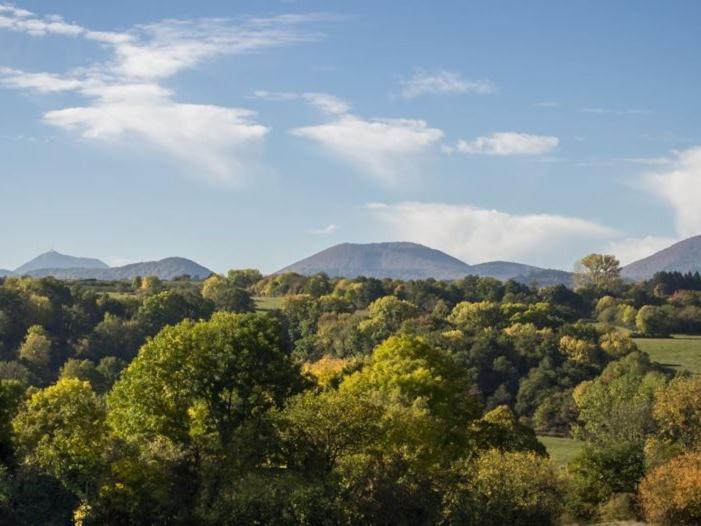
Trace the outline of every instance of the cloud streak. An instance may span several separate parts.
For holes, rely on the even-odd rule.
[[[411,77],[400,82],[401,88],[401,95],[406,99],[412,99],[424,95],[450,95],[471,93],[482,94],[492,93],[496,91],[496,87],[488,80],[483,80],[473,81],[464,79],[459,73],[443,70],[432,73],[420,70]]]
[[[454,147],[447,147],[445,151],[449,153],[456,152],[471,155],[511,156],[522,155],[538,155],[548,153],[554,150],[559,145],[559,138],[552,136],[545,136],[514,132],[501,132],[486,136],[479,137],[471,141],[460,140]]]
[[[285,102],[302,100],[315,107],[327,115],[341,115],[347,113],[350,109],[350,105],[345,101],[333,95],[325,93],[315,92],[296,93],[292,92],[277,92],[260,90],[254,92],[252,97],[258,99],[276,102]]]

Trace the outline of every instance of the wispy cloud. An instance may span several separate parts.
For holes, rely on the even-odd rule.
[[[443,149],[448,153],[455,152],[472,155],[512,156],[517,155],[541,155],[552,151],[559,145],[559,138],[552,136],[545,136],[514,132],[500,132],[487,136],[479,137],[471,141],[460,140],[454,147],[447,146]]]
[[[549,108],[558,107],[559,103],[552,101],[540,101],[542,102],[537,102],[531,105],[534,107],[541,108]]]
[[[441,130],[429,127],[425,121],[405,119],[365,119],[352,115],[342,115],[334,122],[297,128],[290,131],[293,135],[314,141],[333,154],[386,184],[393,184],[398,182],[401,176],[406,176],[415,171],[418,156],[426,153],[438,144],[444,135]]]
[[[321,35],[305,28],[310,24],[326,19],[323,15],[283,15],[266,18],[171,20],[137,26],[125,32],[98,32],[67,21],[58,15],[42,16],[8,5],[0,5],[0,28],[38,36],[50,34],[70,36],[98,42],[111,52],[111,57],[104,63],[60,74],[43,72],[27,72],[9,68],[0,68],[0,85],[10,88],[32,90],[40,93],[75,92],[86,98],[86,105],[52,110],[42,116],[45,123],[76,132],[89,139],[114,141],[131,136],[195,168],[191,172],[221,182],[234,183],[256,168],[258,153],[269,128],[256,122],[255,113],[247,109],[178,102],[173,91],[162,86],[162,81],[216,56],[244,54],[319,39]],[[322,94],[310,94],[310,101],[332,112],[340,106],[332,100],[323,98]]]
[[[311,229],[307,232],[314,235],[329,235],[335,233],[340,227],[334,224],[330,224],[325,227],[321,228]]]
[[[310,104],[323,112],[330,115],[340,115],[346,113],[350,110],[350,105],[346,102],[338,97],[326,93],[312,92],[299,93],[289,92],[281,92],[260,90],[254,92],[253,98],[277,102],[285,102],[289,101],[302,100]]]
[[[431,94],[438,95],[453,94],[476,93],[482,94],[495,92],[496,88],[492,82],[488,80],[476,80],[478,81],[464,79],[459,73],[443,70],[432,72],[417,70],[413,76],[400,82],[402,96],[407,99],[415,98],[422,95]]]
[[[422,202],[402,202],[395,204],[372,204],[367,206],[378,223],[394,238],[421,243],[444,250],[471,263],[493,260],[512,260],[544,266],[556,266],[569,269],[576,259],[586,253],[599,248],[620,235],[616,230],[589,220],[552,214],[514,214],[502,211],[481,208],[466,204],[453,204]]]

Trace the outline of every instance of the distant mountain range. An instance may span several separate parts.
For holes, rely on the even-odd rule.
[[[505,261],[496,261],[470,265],[441,251],[411,242],[387,242],[363,244],[344,243],[329,248],[284,268],[276,273],[291,272],[307,275],[323,272],[332,277],[356,277],[360,276],[412,280],[425,279],[452,280],[474,275],[543,286],[558,284],[572,285],[573,276],[570,272]],[[52,250],[35,258],[12,271],[0,269],[0,277],[16,275],[28,275],[36,277],[53,276],[60,279],[85,279],[112,280],[131,279],[138,276],[154,275],[166,280],[185,275],[200,279],[208,277],[212,271],[189,259],[177,257],[116,267],[110,267],[98,259],[69,256]],[[701,235],[680,242],[622,268],[622,274],[626,279],[637,280],[649,279],[659,271],[701,272]]]
[[[662,271],[678,271],[683,273],[690,272],[701,272],[701,236],[695,236],[674,244],[647,257],[623,267],[622,274],[624,277],[635,280],[642,280],[651,278],[656,273]]]
[[[111,280],[133,279],[138,276],[157,276],[162,279],[169,280],[180,276],[187,275],[197,279],[204,279],[214,272],[189,259],[177,257],[168,258],[157,261],[143,262],[117,267],[110,267],[101,261],[93,258],[79,258],[58,253],[52,250],[35,258],[19,267],[14,272],[0,270],[0,277],[6,272],[6,275],[27,275],[35,277],[53,276],[59,279],[77,280],[84,279]]]
[[[572,278],[571,274],[563,271],[546,269],[517,263],[501,261],[470,265],[441,251],[418,244],[407,242],[388,242],[384,243],[358,244],[345,243],[331,247],[282,269],[276,273],[291,272],[307,275],[323,272],[332,277],[346,277],[351,278],[359,276],[399,279],[421,279],[432,278],[440,280],[448,280],[459,279],[469,275],[492,277],[503,280],[513,279],[525,283],[537,283],[542,286],[560,283],[571,284]]]

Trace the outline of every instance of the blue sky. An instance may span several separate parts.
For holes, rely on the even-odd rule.
[[[75,1],[30,1],[0,6],[0,268],[12,268],[50,248],[77,255],[99,257],[114,265],[181,254],[219,271],[243,266],[272,271],[335,243],[406,240],[428,244],[472,263],[500,259],[564,268],[589,251],[615,252],[625,263],[701,231],[701,100],[697,95],[701,72],[701,4],[697,2],[346,1],[126,2],[99,3]]]

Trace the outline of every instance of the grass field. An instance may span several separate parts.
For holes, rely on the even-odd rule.
[[[280,297],[253,297],[256,304],[257,310],[262,311],[266,311],[280,309],[282,306],[284,298]]]
[[[653,360],[676,369],[685,369],[696,374],[701,374],[701,336],[689,335],[675,335],[671,338],[637,338],[634,340],[640,349],[648,353]]]
[[[542,436],[538,436],[539,441],[545,446],[551,458],[556,465],[563,466],[567,464],[573,459],[583,446],[582,442],[569,438]]]

